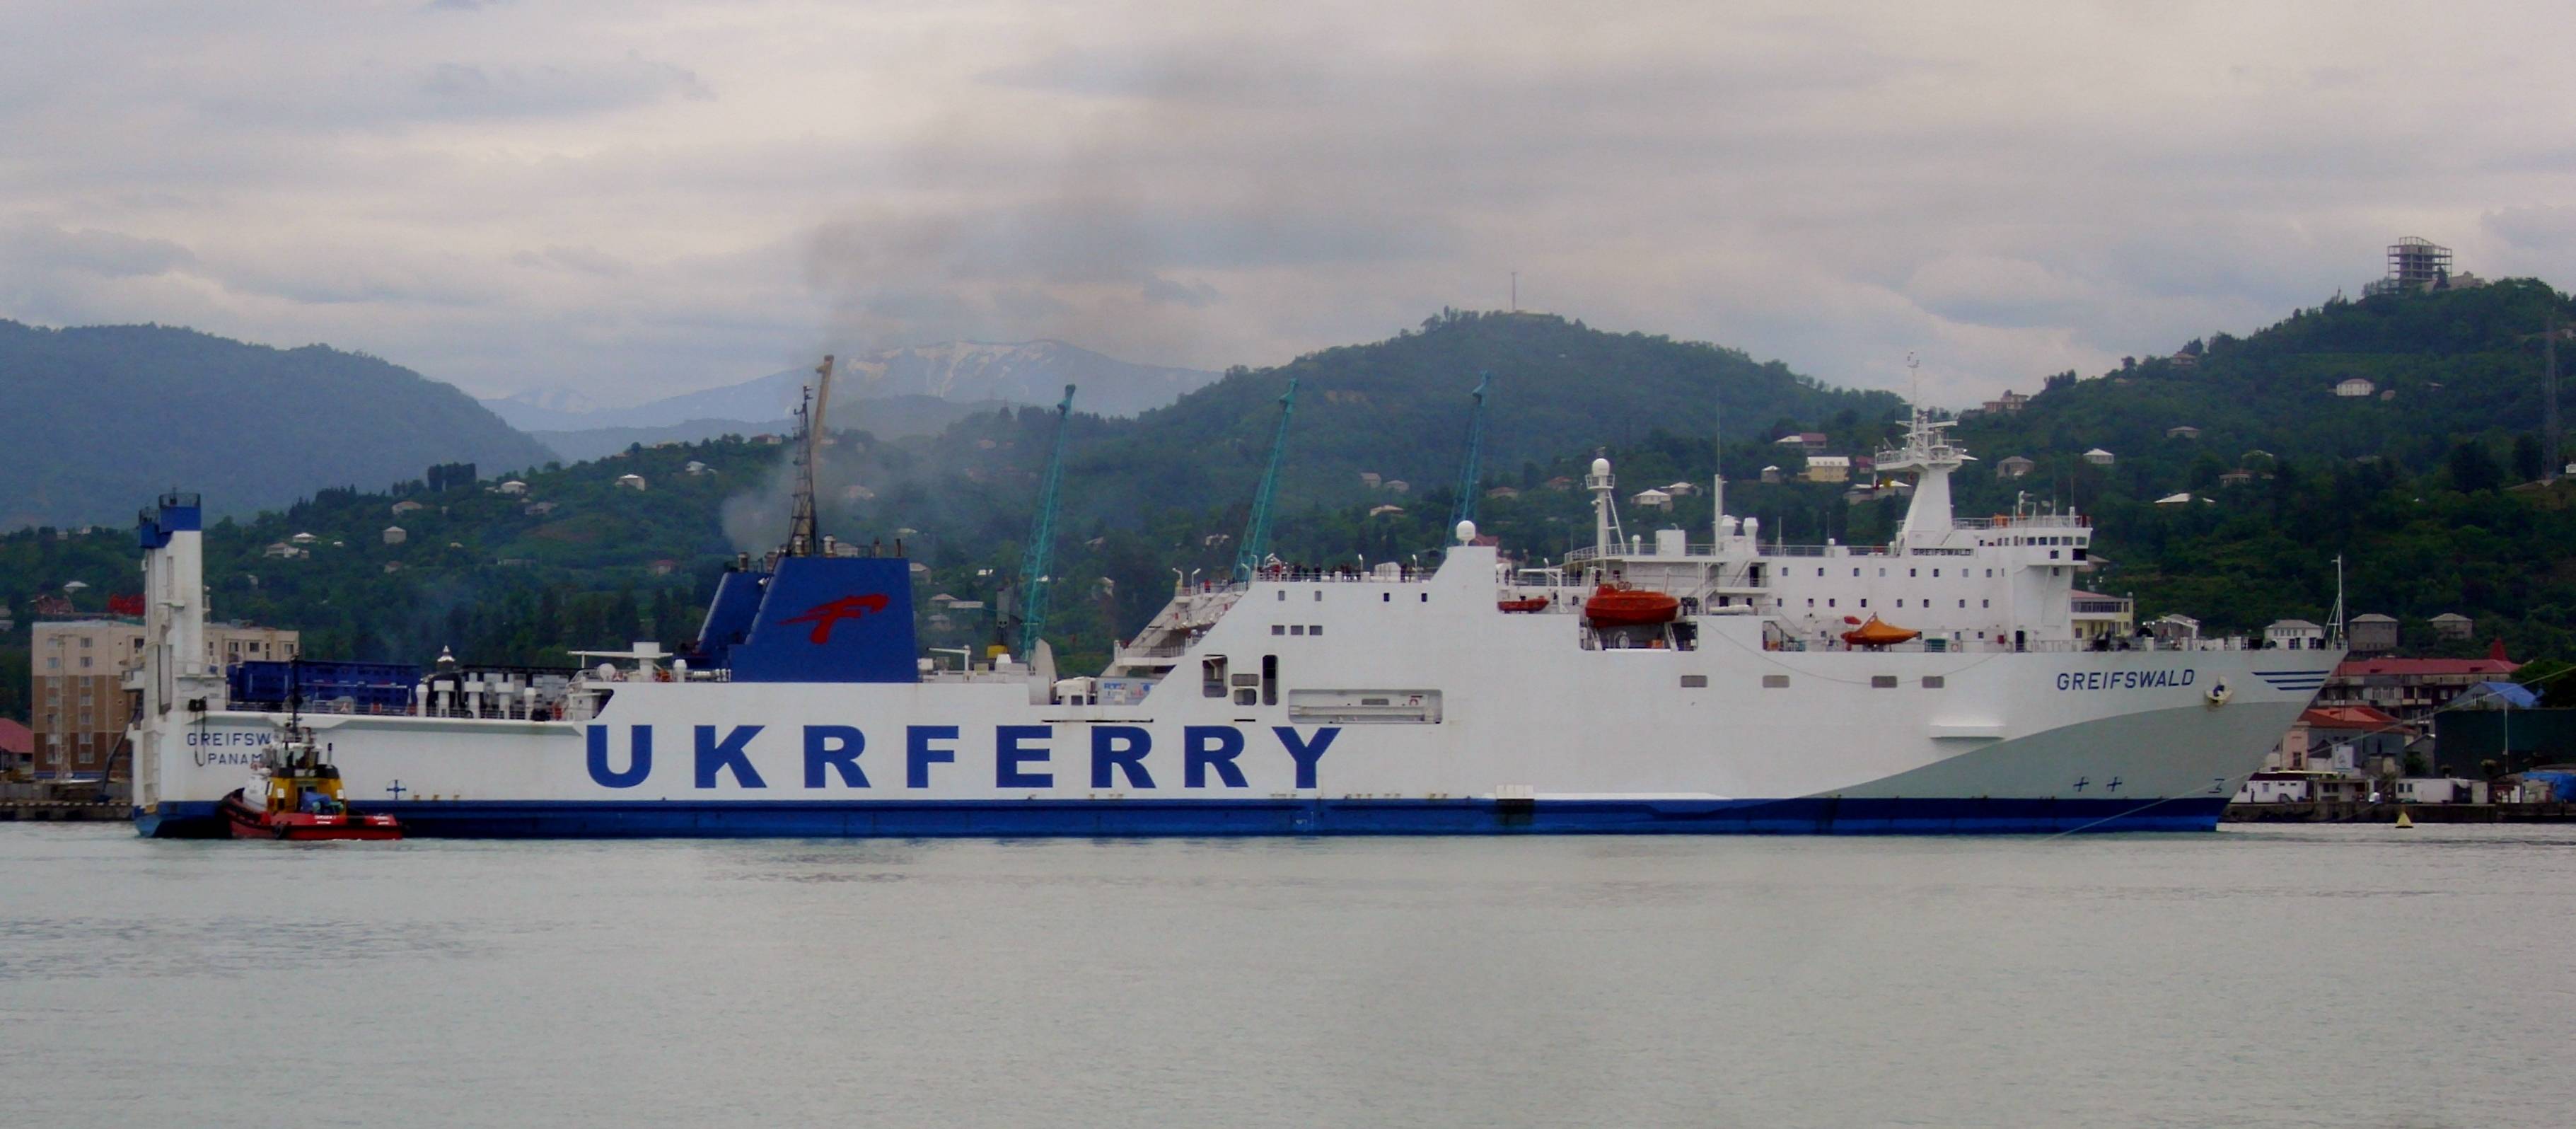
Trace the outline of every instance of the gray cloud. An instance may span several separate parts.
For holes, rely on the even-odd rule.
[[[822,348],[1051,336],[1147,361],[1222,367],[1390,333],[1442,306],[1498,307],[1517,268],[1523,302],[1606,325],[1717,340],[1840,382],[1892,388],[1915,349],[1931,393],[1954,404],[2221,330],[2240,332],[2371,278],[2391,237],[2414,233],[2455,245],[2467,270],[2566,277],[2575,262],[2576,125],[2561,115],[2576,78],[2520,46],[2570,23],[2560,7],[2510,4],[2073,5],[2027,2],[1958,9],[1824,2],[1569,6],[1517,0],[1257,9],[1160,2],[1067,8],[1008,0],[854,6],[594,0],[314,10],[279,0],[200,10],[115,0],[27,11],[0,48],[1,315],[58,321],[161,320],[285,344],[320,339],[388,356],[482,392],[569,385],[611,404],[774,371]]]

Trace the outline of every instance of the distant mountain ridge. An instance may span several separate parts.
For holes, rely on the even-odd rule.
[[[1015,343],[954,342],[886,350],[843,359],[835,384],[835,399],[870,400],[924,396],[956,404],[1051,404],[1060,397],[1064,383],[1080,385],[1079,404],[1084,411],[1123,417],[1165,405],[1217,379],[1218,373],[1121,361],[1057,340]],[[532,432],[588,431],[609,428],[676,428],[694,421],[770,422],[790,416],[812,371],[798,367],[730,385],[665,398],[629,407],[599,408],[580,392],[552,387],[482,402],[513,427]]]
[[[47,329],[0,319],[0,469],[0,527],[110,523],[171,486],[205,490],[216,513],[246,513],[280,507],[328,486],[377,486],[417,478],[432,464],[474,461],[487,474],[539,465],[554,456],[541,444],[515,431],[460,390],[380,359],[318,345],[283,350],[154,324]]]

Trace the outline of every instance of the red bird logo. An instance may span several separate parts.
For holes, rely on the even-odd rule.
[[[776,621],[782,624],[815,624],[809,640],[816,645],[828,644],[833,626],[844,620],[857,619],[868,613],[885,611],[890,601],[884,594],[863,594],[844,597],[813,606],[800,615]]]

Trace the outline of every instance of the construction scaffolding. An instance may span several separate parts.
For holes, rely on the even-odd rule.
[[[2408,236],[2387,247],[2387,276],[2365,287],[2365,296],[2409,290],[2421,291],[2449,281],[2453,275],[2453,250],[2419,237]]]

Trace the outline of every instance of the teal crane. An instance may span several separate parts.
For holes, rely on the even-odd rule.
[[[1474,520],[1480,479],[1481,450],[1486,418],[1487,391],[1490,384],[1490,373],[1480,372],[1480,381],[1472,393],[1473,405],[1466,443],[1466,453],[1458,483],[1447,535],[1454,532],[1461,523]]]
[[[1285,393],[1279,400],[1282,410],[1277,426],[1269,460],[1255,497],[1245,533],[1240,544],[1234,574],[1237,581],[1249,581],[1263,566],[1268,555],[1272,509],[1278,485],[1298,383],[1297,379],[1292,378]]]
[[[1020,654],[1024,659],[1034,655],[1045,626],[1053,544],[1069,418],[1075,385],[1067,384],[1063,400],[1057,405],[1055,433],[1038,505],[1021,569]]]

